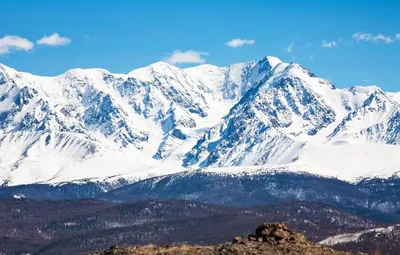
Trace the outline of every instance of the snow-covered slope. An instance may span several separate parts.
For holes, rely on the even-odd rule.
[[[392,226],[380,228],[370,229],[354,233],[341,234],[327,238],[319,242],[319,244],[332,246],[333,245],[345,243],[354,242],[358,241],[362,235],[369,233],[374,233],[375,235],[386,234],[387,234],[393,231],[395,227],[398,227],[398,225],[394,226]]]
[[[285,63],[274,57],[265,57],[260,60],[236,64],[226,67],[206,65],[183,69],[160,62],[133,71],[128,74],[114,74],[102,69],[74,69],[55,77],[42,77],[20,72],[0,64],[0,183],[9,185],[40,182],[62,182],[82,179],[122,177],[134,180],[195,168],[220,167],[245,167],[257,165],[280,166],[290,169],[298,169],[348,180],[368,175],[392,174],[400,170],[400,93],[387,93],[375,86],[338,89],[329,81],[319,78],[299,64]]]

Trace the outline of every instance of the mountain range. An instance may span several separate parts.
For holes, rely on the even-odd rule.
[[[271,172],[303,172],[352,182],[375,177],[394,177],[400,169],[400,93],[386,92],[377,86],[355,86],[343,89],[336,88],[332,82],[319,77],[298,63],[285,63],[275,57],[265,57],[257,61],[251,61],[224,67],[205,65],[181,69],[161,61],[132,71],[127,74],[115,74],[103,69],[74,69],[53,77],[44,77],[18,71],[0,64],[0,185],[9,186],[24,184],[45,183],[49,184],[94,181],[118,184],[122,181],[130,183],[149,178],[186,171],[200,170],[217,174],[229,174],[238,175]]]

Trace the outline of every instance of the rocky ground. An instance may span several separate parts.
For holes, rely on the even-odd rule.
[[[274,223],[264,223],[256,229],[255,233],[248,235],[246,239],[239,237],[235,237],[232,242],[220,245],[212,246],[192,246],[180,244],[166,245],[161,245],[133,246],[125,247],[113,246],[108,250],[101,252],[94,253],[91,255],[194,255],[198,254],[205,255],[231,255],[235,254],[260,255],[347,255],[363,254],[361,253],[353,253],[336,251],[326,246],[318,245],[312,243],[306,240],[304,236],[288,228],[284,224]]]

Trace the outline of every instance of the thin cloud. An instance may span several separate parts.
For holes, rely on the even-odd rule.
[[[185,51],[177,50],[176,50],[168,57],[164,59],[166,62],[174,65],[177,64],[199,63],[205,63],[206,61],[207,60],[203,57],[208,55],[208,53],[204,52],[200,52],[192,50]]]
[[[315,55],[313,54],[314,55],[310,55],[309,58],[310,60],[315,58]]]
[[[37,41],[36,43],[40,45],[46,45],[55,47],[58,46],[64,46],[70,43],[71,41],[71,39],[66,37],[62,37],[57,33],[53,33],[52,35],[48,36],[46,35]]]
[[[380,33],[375,35],[368,33],[354,33],[352,37],[353,37],[353,39],[357,41],[376,42],[383,42],[389,44],[393,42],[393,40],[390,36],[386,36]],[[396,36],[397,38],[397,35]]]
[[[243,46],[247,44],[247,45],[251,45],[255,44],[255,40],[250,40],[238,38],[234,39],[233,39],[225,43],[225,45],[229,47],[233,47],[234,48]]]
[[[291,53],[293,50],[294,46],[294,42],[292,42],[287,46],[289,47],[285,48],[285,50],[287,53]]]
[[[83,38],[88,41],[96,40],[95,39],[95,38],[89,35],[84,35]]]
[[[321,44],[321,47],[324,48],[329,48],[336,47],[340,44],[339,43],[338,41],[329,41],[323,40]]]
[[[12,35],[8,35],[1,38],[0,39],[0,55],[2,54],[6,54],[13,50],[17,51],[19,50],[28,51],[34,48],[34,44],[27,39],[19,37],[19,36]]]
[[[400,34],[396,34],[396,36],[395,36],[397,40],[400,40]]]
[[[373,39],[376,41],[382,41],[386,43],[392,43],[393,41],[393,39],[391,37],[383,35],[384,34],[380,34],[376,35]]]

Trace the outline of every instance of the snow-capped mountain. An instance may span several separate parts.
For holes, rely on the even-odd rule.
[[[388,93],[376,86],[338,89],[330,82],[318,77],[299,64],[285,63],[274,57],[265,57],[260,60],[220,67],[205,65],[183,69],[161,62],[135,70],[127,74],[114,74],[102,69],[74,69],[55,77],[43,77],[21,72],[0,64],[0,183],[9,185],[42,182],[48,183],[87,179],[109,179],[121,177],[133,180],[195,168],[267,165],[284,165],[286,169],[302,170],[349,180],[369,175],[390,175],[400,170],[400,93]]]
[[[184,159],[184,166],[216,167],[229,166],[246,166],[270,164],[275,165],[289,164],[293,165],[302,165],[303,169],[313,173],[334,176],[346,179],[352,179],[372,172],[376,174],[381,170],[390,167],[392,172],[400,171],[400,162],[398,158],[400,151],[398,146],[387,146],[397,144],[400,137],[399,128],[399,103],[394,96],[386,93],[377,87],[353,87],[349,89],[337,89],[330,82],[317,77],[305,68],[297,64],[280,63],[271,69],[269,74],[252,88],[230,111],[223,121],[205,132],[201,138]],[[343,152],[349,150],[356,156]],[[368,162],[365,167],[362,162]],[[380,162],[379,165],[370,162]]]

